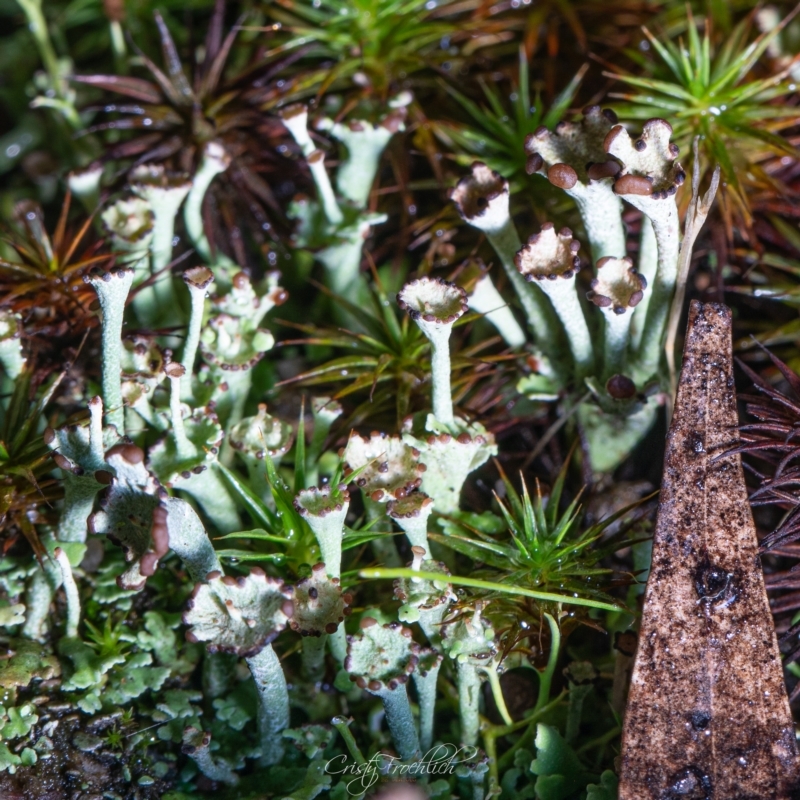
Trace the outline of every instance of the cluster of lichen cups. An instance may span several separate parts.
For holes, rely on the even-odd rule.
[[[632,137],[611,111],[595,106],[586,109],[580,122],[562,122],[551,132],[542,126],[526,140],[528,174],[539,174],[575,200],[597,272],[586,297],[594,306],[582,303],[575,278],[582,265],[580,246],[569,229],[558,231],[548,222],[523,245],[509,211],[509,182],[480,162],[454,189],[451,196],[463,220],[486,235],[505,271],[525,315],[539,366],[538,373],[522,379],[518,388],[535,399],[552,400],[567,392],[590,393],[591,401],[582,403],[577,415],[586,435],[591,464],[596,471],[611,471],[648,430],[655,416],[654,389],[666,384],[664,351],[667,323],[678,276],[680,236],[676,193],[686,176],[677,160],[678,148],[670,142],[671,126],[662,119],[647,120],[639,137]],[[642,223],[637,267],[628,256],[622,200],[642,212]],[[506,338],[509,345],[517,346],[516,334]],[[595,305],[600,314],[590,313]]]
[[[98,296],[102,335],[102,396],[88,401],[89,419],[46,433],[45,439],[65,480],[65,504],[57,531],[44,542],[54,558],[33,571],[27,592],[21,634],[33,640],[46,638],[52,599],[60,586],[67,599],[67,627],[59,648],[66,656],[80,649],[81,598],[72,571],[86,550],[87,534],[103,536],[122,548],[126,566],[116,579],[121,590],[140,592],[171,550],[178,556],[195,587],[184,616],[189,641],[207,643],[209,666],[225,652],[245,659],[259,694],[260,761],[264,767],[281,762],[284,750],[281,734],[289,726],[290,692],[272,641],[287,627],[302,637],[303,678],[315,686],[325,675],[326,650],[358,686],[382,697],[387,723],[401,758],[412,758],[433,743],[437,680],[446,645],[437,630],[456,597],[446,580],[400,582],[395,586],[405,620],[419,623],[429,643],[423,646],[399,622],[380,627],[362,618],[360,635],[345,637],[344,624],[354,599],[341,586],[342,546],[350,500],[347,483],[302,489],[294,497],[295,508],[309,526],[322,560],[293,587],[255,567],[248,575],[226,574],[204,522],[224,534],[242,530],[240,512],[226,477],[233,458],[246,470],[252,492],[268,505],[273,501],[266,465],[276,466],[293,443],[294,426],[269,415],[262,404],[254,417],[243,417],[252,368],[273,344],[272,335],[261,325],[266,312],[286,298],[274,273],[256,285],[224,258],[184,271],[182,290],[169,271],[176,216],[183,207],[185,226],[199,253],[210,255],[196,216],[212,178],[227,166],[217,147],[209,147],[197,177],[171,176],[158,167],[139,168],[131,176],[131,196],[116,200],[100,214],[123,266],[86,276]],[[354,475],[370,516],[395,521],[412,544],[413,567],[448,575],[443,566],[431,560],[427,533],[431,512],[448,513],[458,508],[461,489],[468,475],[497,451],[492,436],[479,425],[454,416],[450,385],[449,337],[453,325],[467,309],[465,291],[445,282],[423,278],[405,285],[398,300],[431,341],[433,356],[433,411],[418,429],[411,420],[400,436],[352,434],[343,454],[345,480]],[[122,334],[129,304],[138,320],[151,325],[167,319],[187,298],[186,336],[177,356],[169,334],[161,342]],[[239,779],[234,769],[214,755],[208,732],[189,727],[184,733],[184,750],[209,778],[233,784]],[[342,408],[325,397],[312,402],[315,427],[308,458],[313,466],[321,454],[327,432]],[[371,542],[379,561],[400,564],[393,534],[388,531]],[[419,732],[404,688],[411,674],[419,697]],[[161,438],[145,450],[133,442],[147,429],[158,431]],[[472,691],[466,715],[474,728],[480,698]],[[4,356],[7,370],[23,357],[16,345]],[[381,657],[363,659],[371,647]],[[387,649],[395,654],[387,660],[379,654]]]

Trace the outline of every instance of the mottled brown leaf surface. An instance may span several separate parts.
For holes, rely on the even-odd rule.
[[[722,456],[737,439],[736,398],[733,379],[730,310],[719,304],[694,303],[691,307],[681,377],[673,420],[669,433],[651,569],[623,733],[620,800],[746,800],[780,800],[798,796],[797,746],[783,678],[781,662],[757,551],[756,536],[739,455]]]

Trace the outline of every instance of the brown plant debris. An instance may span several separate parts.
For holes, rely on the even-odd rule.
[[[723,305],[692,302],[676,407],[669,434],[651,568],[623,732],[620,800],[678,798],[795,798],[799,780],[797,749],[779,653],[758,556],[758,547],[739,454],[730,452],[737,435],[736,397],[733,378],[730,310]]]

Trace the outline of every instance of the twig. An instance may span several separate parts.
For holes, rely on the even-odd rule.
[[[686,294],[686,287],[694,244],[712,206],[720,182],[720,165],[715,167],[708,190],[701,198],[699,186],[700,180],[699,135],[693,141],[694,158],[692,182],[692,196],[688,207],[684,225],[684,235],[679,256],[677,285],[668,320],[665,346],[669,375],[669,394],[667,404],[668,425],[671,419],[674,401],[677,388],[677,376],[675,360],[675,346],[680,319]]]

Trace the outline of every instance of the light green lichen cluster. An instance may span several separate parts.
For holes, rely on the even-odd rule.
[[[280,110],[282,121],[297,144],[315,183],[317,200],[300,200],[293,203],[290,214],[298,223],[295,233],[295,245],[313,249],[317,258],[325,267],[326,280],[334,292],[346,296],[356,288],[359,277],[364,243],[372,227],[386,220],[386,215],[368,211],[368,201],[384,149],[394,134],[404,129],[405,109],[411,96],[401,95],[389,104],[395,107],[375,123],[354,118],[343,124],[322,116],[315,124],[316,129],[328,133],[342,144],[342,156],[336,174],[335,189],[325,166],[325,153],[316,147],[310,133],[308,108],[300,103],[288,106]]]
[[[537,399],[555,399],[565,390],[588,396],[577,413],[585,434],[592,467],[599,472],[611,471],[642,437],[655,419],[654,387],[668,385],[665,334],[678,278],[679,257],[687,260],[696,234],[686,239],[682,257],[676,193],[685,179],[676,146],[670,143],[671,126],[662,119],[647,120],[640,135],[632,137],[611,112],[592,105],[578,122],[561,122],[553,132],[541,127],[527,138],[528,172],[540,174],[575,201],[597,273],[584,302],[575,277],[584,264],[580,244],[569,229],[558,231],[548,222],[523,245],[510,214],[508,182],[480,162],[453,190],[452,198],[463,219],[486,235],[507,273],[527,319],[539,363],[538,371],[520,381],[519,390]],[[628,258],[622,202],[640,210],[643,219],[638,265]],[[469,304],[478,311],[486,305],[480,295]],[[517,346],[513,333],[507,343]]]

